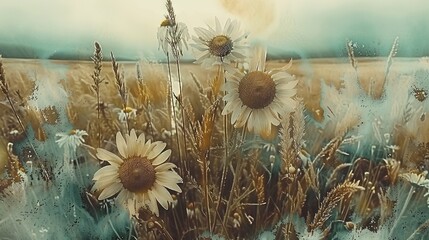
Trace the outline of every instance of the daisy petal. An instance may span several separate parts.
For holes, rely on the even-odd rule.
[[[163,172],[157,172],[156,175],[156,179],[161,181],[164,182],[182,183],[183,181],[182,179],[176,172],[172,171],[165,171]]]
[[[163,164],[156,166],[155,169],[156,172],[162,172],[178,167],[175,164],[171,163],[163,163]]]
[[[169,158],[171,154],[171,150],[169,149],[164,152],[163,152],[156,157],[153,161],[152,163],[155,167],[156,166],[163,163]],[[155,149],[152,151],[153,152]],[[148,158],[150,159],[149,156]]]
[[[155,197],[162,207],[167,210],[168,208],[168,202],[172,202],[173,200],[170,193],[162,186],[155,182],[153,188],[152,192],[155,196]]]
[[[100,160],[107,161],[110,163],[114,163],[118,165],[122,164],[123,162],[123,160],[115,154],[110,152],[106,150],[101,148],[97,148],[97,152],[96,155]]]
[[[113,176],[118,173],[118,168],[115,166],[109,165],[111,166],[106,166],[100,169],[94,174],[93,179],[94,180],[99,180],[101,178],[108,176]]]
[[[129,198],[128,197],[128,190],[124,189],[122,189],[118,195],[116,199],[116,201],[120,203],[121,204],[126,205],[127,203]]]
[[[159,155],[165,148],[166,147],[166,143],[160,142],[161,143],[157,143],[153,149],[148,153],[147,157],[148,159],[152,159]]]
[[[120,132],[117,132],[116,137],[116,142],[117,148],[122,157],[126,158],[128,157],[127,152],[127,145],[124,138]]]
[[[103,200],[108,198],[114,195],[119,192],[122,188],[123,187],[121,183],[115,183],[105,188],[101,193],[98,198],[99,200]]]
[[[222,34],[222,29],[218,18],[216,16],[215,20],[216,28],[216,34]]]
[[[182,192],[181,188],[175,183],[170,182],[166,182],[157,180],[158,184],[159,184],[169,189],[177,192],[180,193]]]
[[[128,156],[136,156],[137,154],[137,143],[138,145],[136,133],[134,129],[132,129],[129,135],[125,135],[129,137],[127,137],[127,144],[128,148],[127,150],[128,152]]]
[[[145,143],[145,134],[143,133],[141,133],[138,138],[137,140],[139,147]]]
[[[103,179],[96,181],[91,190],[91,191],[102,190],[109,186],[118,182],[120,182],[119,178],[115,179]]]
[[[153,213],[157,216],[159,216],[159,212],[157,204],[157,201],[155,195],[154,195],[152,190],[149,190],[148,193],[148,199],[145,203]]]

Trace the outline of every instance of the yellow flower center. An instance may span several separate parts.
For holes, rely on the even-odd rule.
[[[245,106],[254,109],[261,109],[271,104],[274,99],[276,92],[275,84],[272,78],[269,74],[259,71],[254,71],[245,75],[241,80],[238,87],[239,97]]]
[[[145,157],[135,156],[124,160],[123,164],[119,168],[119,177],[125,189],[129,190],[131,192],[145,192],[151,188],[155,182],[156,177],[155,170],[153,166],[149,160]]]
[[[69,134],[70,135],[75,135],[77,133],[76,130],[75,131],[74,129],[70,131]]]
[[[208,46],[209,48],[209,52],[213,55],[220,57],[224,57],[228,55],[233,49],[233,43],[229,37],[222,35],[220,35],[215,37],[209,42]]]
[[[129,114],[127,113],[131,113],[134,109],[130,107],[127,107],[123,109],[123,112]]]
[[[171,25],[171,23],[169,19],[166,19],[162,21],[160,25],[162,27],[166,27]]]

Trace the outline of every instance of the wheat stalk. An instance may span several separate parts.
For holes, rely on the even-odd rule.
[[[104,81],[101,77],[102,63],[103,57],[101,45],[97,42],[94,43],[95,48],[93,57],[91,59],[93,60],[94,66],[94,71],[92,75],[91,76],[94,82],[94,84],[90,87],[96,92],[97,104],[97,117],[98,125],[97,129],[98,133],[98,147],[102,146],[101,145],[101,127],[99,122],[100,120],[100,84]]]
[[[396,55],[398,51],[399,41],[399,37],[396,37],[392,45],[392,47],[388,57],[387,60],[385,72],[385,77],[384,82],[386,82],[388,75],[390,71],[391,66],[393,62],[393,59]]]
[[[23,132],[27,139],[28,141],[28,136],[26,132],[26,129],[12,101],[8,84],[6,80],[5,73],[3,65],[3,63],[1,55],[0,56],[0,87],[2,91],[5,95],[13,112],[15,117],[19,124]],[[39,163],[41,164],[41,170],[43,177],[49,181],[51,179],[50,175],[46,169],[45,165],[43,163]],[[40,160],[40,159],[33,144],[29,142],[30,146],[33,151],[35,155],[36,159]]]
[[[354,46],[353,41],[349,40],[348,42],[347,40],[346,48],[347,46],[347,51],[350,63],[357,73],[357,61],[354,54]]]
[[[128,97],[125,83],[123,70],[119,70],[119,65],[114,56],[113,52],[111,52],[112,68],[114,73],[115,79],[115,83],[123,105],[123,109],[127,109],[127,99]],[[128,133],[130,129],[129,119],[127,114],[125,114],[127,131]]]
[[[211,232],[212,228],[211,224],[210,207],[209,184],[208,172],[209,168],[210,148],[211,144],[212,136],[214,128],[216,112],[219,105],[219,101],[217,101],[208,109],[206,111],[203,117],[202,127],[200,131],[198,131],[200,137],[198,142],[199,150],[199,155],[198,159],[203,177],[202,185],[204,192],[205,203],[207,211],[207,215],[208,225]]]
[[[297,167],[295,163],[300,153],[305,133],[305,126],[304,105],[302,101],[299,101],[299,103],[295,111],[296,112],[291,113],[289,117],[282,118],[282,129],[280,130],[281,144],[281,151],[280,151],[282,158],[282,168],[281,170],[283,174],[287,173],[289,167]]]
[[[332,163],[332,161],[335,161],[335,155],[339,148],[342,144],[344,140],[342,136],[338,136],[334,138],[333,138],[329,143],[325,145],[319,153],[314,159],[313,164],[314,166],[318,166],[319,162],[323,160],[323,163]]]
[[[353,182],[346,180],[345,182],[331,190],[321,204],[318,211],[314,217],[313,221],[309,226],[309,231],[313,231],[317,228],[321,228],[331,215],[332,210],[343,200],[351,197],[355,192],[360,191],[366,189],[358,185],[360,181]]]

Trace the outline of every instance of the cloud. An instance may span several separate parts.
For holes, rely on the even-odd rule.
[[[232,14],[241,18],[243,22],[245,22],[248,28],[254,33],[264,33],[270,26],[274,24],[278,14],[276,10],[276,5],[277,5],[275,0],[255,0],[251,1],[245,0],[237,0],[233,1],[227,0],[219,0],[222,5],[226,10]]]

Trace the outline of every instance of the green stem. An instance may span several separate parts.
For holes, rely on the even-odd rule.
[[[391,237],[398,224],[398,223],[402,217],[409,203],[414,192],[414,186],[411,186],[410,190],[403,206],[400,213],[395,219],[395,221],[392,228],[391,229],[389,234],[389,238]]]

